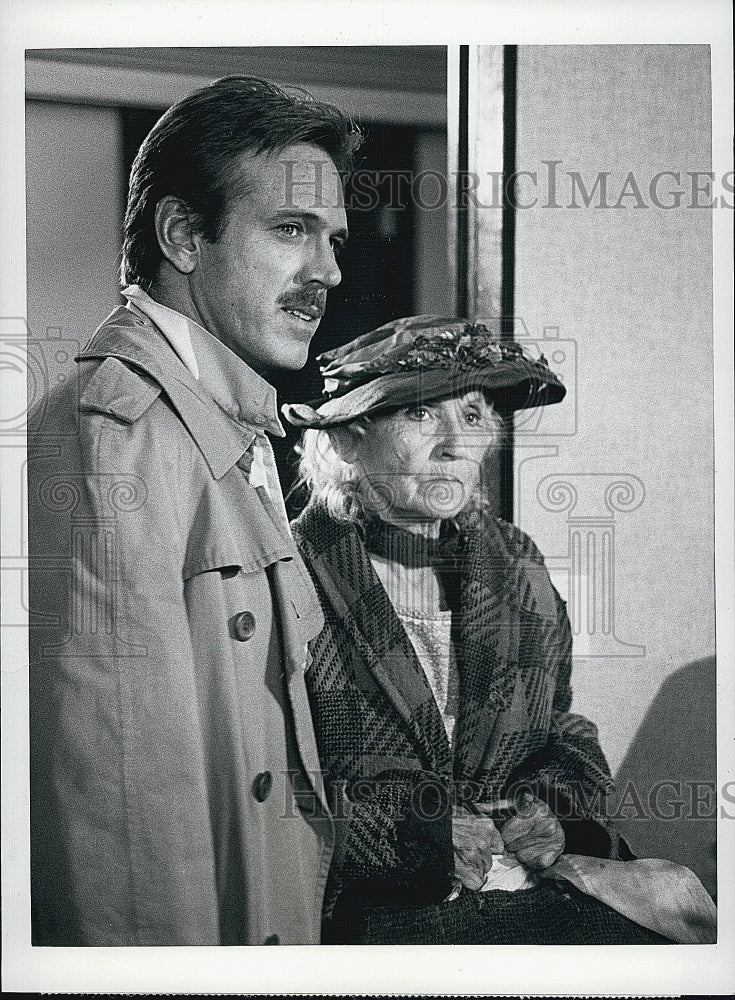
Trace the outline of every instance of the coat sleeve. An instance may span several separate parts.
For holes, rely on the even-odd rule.
[[[387,770],[373,777],[352,782],[343,780],[330,783],[335,815],[344,822],[334,861],[348,878],[373,878],[388,875],[393,879],[408,881],[419,871],[424,877],[430,871],[443,878],[451,871],[451,811],[446,782],[432,772]]]
[[[542,571],[553,596],[555,611],[551,627],[536,650],[539,668],[544,674],[555,677],[549,738],[545,746],[525,759],[514,771],[509,782],[511,786],[527,785],[554,809],[565,830],[566,852],[607,857],[630,858],[630,851],[605,814],[605,799],[615,786],[605,756],[600,746],[596,725],[581,715],[571,712],[572,633],[565,603],[549,580],[542,555],[531,540],[526,538],[527,554],[537,571]]]
[[[182,505],[189,493],[194,448],[163,401],[158,401],[156,423],[144,417],[128,424],[97,413],[83,413],[78,435],[54,462],[32,461],[29,476],[29,522],[35,560],[30,591],[32,617],[30,675],[32,902],[35,945],[209,945],[219,943],[216,887],[193,656],[182,579],[187,514]]]

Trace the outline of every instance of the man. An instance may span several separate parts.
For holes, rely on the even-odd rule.
[[[53,391],[31,418],[29,436],[29,530],[33,571],[30,580],[31,814],[33,942],[40,945],[180,945],[317,943],[322,897],[334,839],[333,822],[323,804],[318,761],[304,684],[308,642],[323,624],[318,601],[290,535],[267,433],[282,435],[269,372],[303,367],[330,290],[341,280],[336,256],[347,235],[340,174],[350,168],[360,134],[339,111],[256,79],[231,76],[172,106],[144,141],[131,172],[122,267],[126,306],[114,310],[78,358],[78,374]]]

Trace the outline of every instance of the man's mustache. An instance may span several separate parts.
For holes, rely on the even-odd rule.
[[[278,304],[281,308],[308,312],[314,315],[323,316],[326,309],[327,295],[327,289],[321,288],[306,288],[301,290],[285,294],[279,298]]]

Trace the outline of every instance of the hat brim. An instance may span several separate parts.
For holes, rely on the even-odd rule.
[[[287,421],[300,428],[322,428],[347,423],[359,417],[413,404],[429,403],[438,399],[459,395],[473,388],[481,388],[487,392],[498,410],[509,411],[557,403],[565,397],[566,390],[562,382],[548,368],[519,357],[491,367],[469,369],[462,367],[430,368],[379,376],[337,397],[325,401],[317,400],[304,404],[284,404],[282,411]]]

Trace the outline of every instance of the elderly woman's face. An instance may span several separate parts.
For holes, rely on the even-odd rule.
[[[434,522],[456,515],[467,505],[478,484],[482,460],[495,436],[495,417],[482,392],[473,389],[459,396],[414,406],[374,420],[357,442],[352,460],[363,477],[362,490],[365,501],[385,519],[399,523]]]

